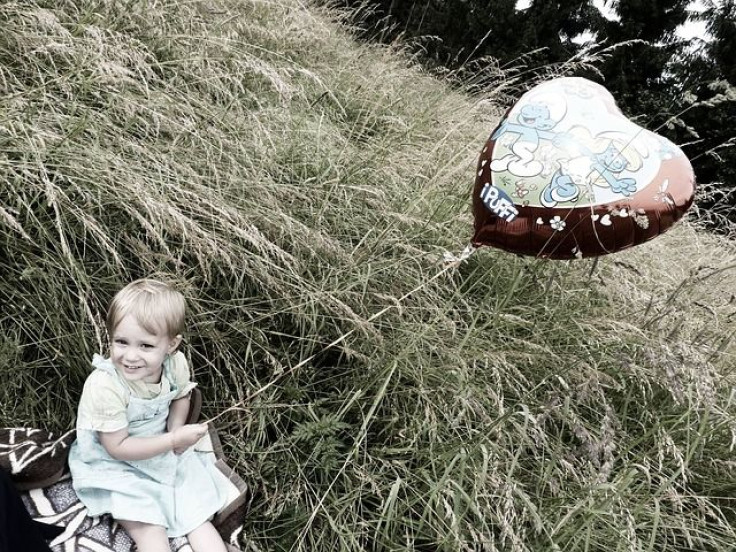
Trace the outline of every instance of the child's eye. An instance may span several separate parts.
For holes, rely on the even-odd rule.
[[[141,347],[145,349],[149,349],[153,348],[153,345],[144,343],[140,345],[143,346]]]
[[[127,343],[127,341],[123,339],[117,338],[118,339],[114,339],[114,343],[117,344],[122,345],[126,345]]]

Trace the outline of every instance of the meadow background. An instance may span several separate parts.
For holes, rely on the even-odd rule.
[[[191,314],[184,347],[203,391],[205,417],[239,404],[216,421],[230,462],[254,491],[241,542],[245,550],[727,551],[736,543],[735,414],[736,249],[731,236],[709,234],[700,227],[707,214],[693,209],[688,219],[650,243],[596,260],[545,261],[483,248],[458,266],[443,264],[443,252],[460,253],[471,236],[470,193],[477,156],[518,80],[498,78],[465,91],[424,73],[401,45],[357,44],[352,35],[352,15],[292,0],[40,1],[0,2],[0,418],[3,425],[69,431],[92,353],[105,351],[104,312],[115,290],[132,279],[152,275],[174,282],[188,296]]]

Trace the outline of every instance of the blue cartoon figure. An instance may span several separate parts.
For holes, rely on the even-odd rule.
[[[576,201],[580,194],[581,185],[583,184],[580,179],[574,178],[573,175],[565,174],[562,169],[558,169],[554,174],[550,182],[544,189],[540,198],[542,205],[546,207],[554,207],[559,203]]]
[[[632,165],[619,148],[611,142],[602,153],[594,154],[591,169],[597,171],[610,187],[613,192],[628,197],[637,191],[635,179],[628,177],[621,178],[619,175],[626,169],[635,170]]]
[[[508,171],[517,177],[531,177],[540,174],[543,169],[543,164],[534,159],[534,153],[540,145],[540,139],[553,140],[555,134],[549,131],[558,123],[551,116],[549,107],[545,103],[536,102],[524,105],[516,116],[516,122],[511,122],[507,119],[503,121],[499,127],[490,138],[497,141],[501,136],[508,134],[515,134],[519,135],[507,147],[513,152],[491,162],[491,170],[495,172]]]
[[[634,172],[642,168],[642,155],[631,144],[603,135],[592,138],[588,132],[580,129],[573,129],[570,134],[576,134],[575,138],[569,137],[567,141],[559,136],[555,141],[556,146],[563,148],[575,144],[575,152],[570,158],[560,160],[559,167],[541,193],[539,202],[546,207],[553,207],[560,203],[567,203],[576,201],[584,189],[594,196],[596,189],[607,190],[611,193],[628,198],[637,191],[637,183],[634,178],[620,176],[625,171]]]

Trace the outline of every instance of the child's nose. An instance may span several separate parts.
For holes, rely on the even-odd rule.
[[[138,351],[134,348],[129,348],[125,351],[124,355],[124,359],[129,361],[133,360],[137,360],[139,357]]]

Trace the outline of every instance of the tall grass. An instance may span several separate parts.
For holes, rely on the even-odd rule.
[[[736,542],[733,447],[736,437],[733,402],[735,251],[732,242],[703,233],[694,218],[651,243],[595,261],[546,262],[483,249],[456,268],[441,264],[443,250],[460,251],[470,237],[469,193],[477,153],[498,116],[494,96],[463,94],[413,68],[398,48],[359,45],[327,13],[295,1],[74,1],[0,3],[0,378],[0,413],[4,424],[69,430],[91,355],[105,348],[101,319],[112,293],[131,279],[150,274],[176,282],[189,298],[191,317],[184,347],[204,392],[206,417],[238,404],[217,421],[231,464],[245,476],[255,493],[241,542],[247,550],[731,550]]]

